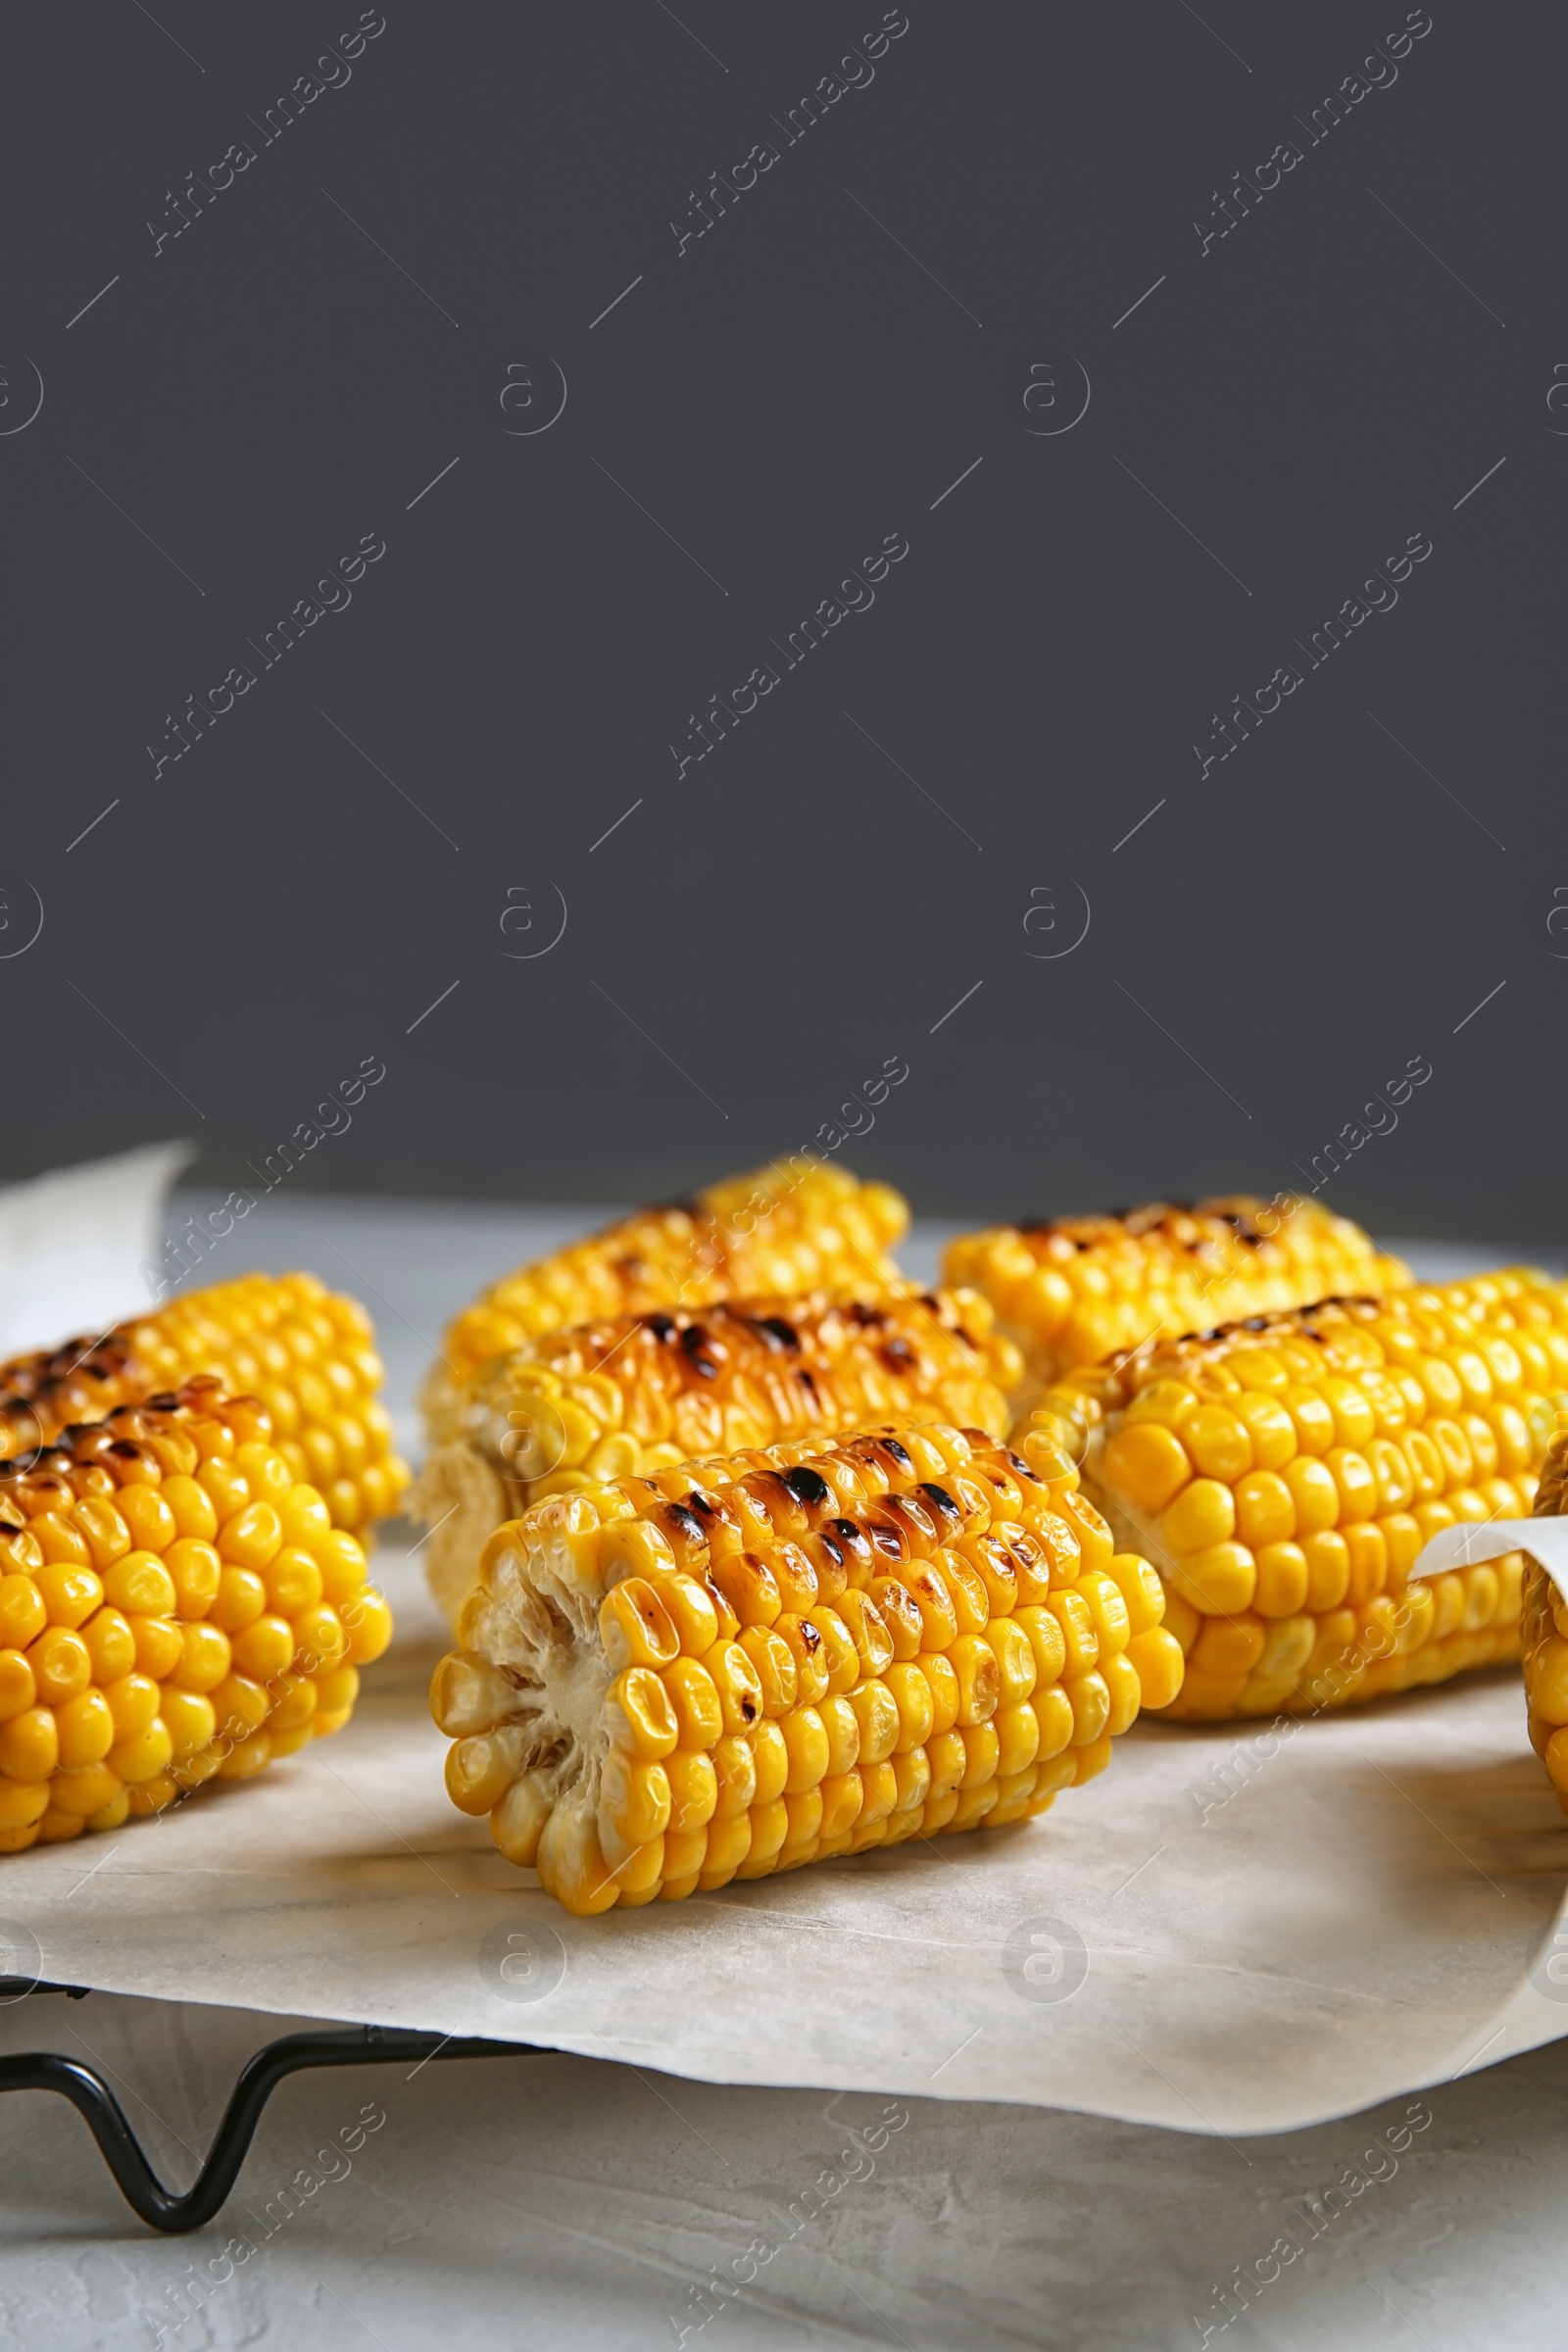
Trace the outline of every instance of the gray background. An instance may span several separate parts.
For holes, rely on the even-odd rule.
[[[1560,316],[1561,17],[1442,5],[1397,73],[1313,146],[1304,123],[1405,10],[1107,0],[1093,8],[910,4],[908,32],[793,146],[776,125],[882,9],[449,5],[388,0],[384,33],[270,145],[256,123],[358,9],[104,5],[11,9],[0,26],[0,164],[9,235],[0,482],[10,602],[0,1010],[8,1050],[4,1174],[181,1130],[200,1140],[202,1184],[240,1182],[368,1054],[388,1077],[310,1164],[311,1187],[607,1200],[675,1191],[808,1139],[890,1054],[911,1069],[853,1156],[945,1215],[1101,1205],[1153,1192],[1284,1184],[1416,1054],[1434,1077],[1328,1189],[1331,1203],[1398,1231],[1553,1240],[1563,1116],[1548,1082],[1563,1025],[1555,735],[1565,423],[1546,407]],[[669,747],[893,531],[910,554],[709,759],[678,776]],[[1192,747],[1417,531],[1432,558],[1206,781]],[[155,777],[148,746],[368,531],[387,554],[183,759]],[[693,194],[767,137],[780,162],[682,253]],[[1217,193],[1294,137],[1302,163],[1205,253]],[[154,255],[174,193],[243,137],[258,160]],[[1054,355],[1057,410],[1024,409],[1030,367]],[[533,410],[501,406],[508,368],[532,363]]]

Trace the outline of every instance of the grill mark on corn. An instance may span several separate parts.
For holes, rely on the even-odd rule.
[[[1181,1651],[1159,1628],[1160,1586],[1145,1561],[1113,1557],[1109,1532],[1077,1494],[1077,1472],[1053,1455],[1051,1480],[1017,1478],[1001,1445],[983,1432],[906,1424],[870,1428],[832,1446],[806,1441],[698,1464],[710,1530],[656,1479],[634,1477],[545,1498],[492,1537],[462,1623],[464,1648],[442,1663],[432,1686],[432,1710],[454,1740],[447,1785],[468,1812],[489,1809],[495,1842],[573,1910],[588,1912],[685,1894],[829,1854],[1044,1810],[1059,1789],[1102,1768],[1149,1680],[1162,1704],[1176,1688]]]

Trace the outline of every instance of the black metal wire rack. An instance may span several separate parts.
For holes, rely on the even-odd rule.
[[[46,2089],[68,2098],[84,2118],[122,2195],[147,2227],[167,2234],[186,2234],[214,2219],[232,2191],[264,2109],[273,2090],[289,2076],[307,2070],[409,2060],[420,2063],[466,2058],[538,2054],[535,2046],[385,2027],[364,2026],[293,2034],[263,2046],[242,2067],[196,2181],[183,2194],[171,2191],[159,2180],[113,2090],[94,2068],[52,2051],[0,2056],[0,2090]],[[0,1977],[0,2001],[49,1992],[80,2000],[92,1989]]]

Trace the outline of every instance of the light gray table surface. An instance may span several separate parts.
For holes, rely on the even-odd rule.
[[[229,2208],[190,2239],[153,2238],[127,2213],[74,2112],[53,2095],[18,2092],[0,2101],[0,2341],[29,2347],[250,2347],[521,2348],[767,2347],[839,2342],[934,2352],[1013,2344],[1117,2352],[1218,2343],[1318,2352],[1390,2347],[1559,2346],[1568,2330],[1568,2291],[1560,2258],[1568,2050],[1561,2042],[1363,2116],[1287,2135],[1231,2143],[1040,2109],[906,2100],[873,2158],[885,2102],[869,2095],[714,2086],[555,2053],[298,2077],[274,2094]],[[579,1211],[297,1197],[264,1202],[210,1263],[207,1277],[306,1263],[366,1299],[377,1318],[400,1433],[415,1444],[412,1398],[445,1316],[499,1269],[599,1220]],[[292,2020],[95,1993],[81,2003],[42,1995],[0,2008],[0,2051],[55,2047],[103,2069],[172,2185],[190,2180],[240,2064]],[[1291,2233],[1302,2248],[1228,2326],[1215,2292]],[[1438,1277],[1503,1260],[1494,1249],[1408,1246],[1419,1272]],[[944,1229],[920,1226],[903,1255],[912,1274],[933,1275]],[[351,2159],[318,2156],[368,2109],[385,2117]],[[720,2307],[699,2296],[715,2270],[757,2274]],[[1397,2155],[1387,2142],[1410,2106],[1429,2119]],[[1323,2207],[1349,2168],[1362,2186]],[[778,2250],[761,2266],[747,2251],[760,2238]],[[175,1201],[176,1218],[207,1203],[195,1193]]]

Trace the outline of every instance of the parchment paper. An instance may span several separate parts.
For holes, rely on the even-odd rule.
[[[419,1588],[417,1560],[383,1551],[376,1565],[399,1609],[401,1633],[345,1732],[244,1785],[208,1789],[171,1819],[0,1862],[0,1937],[52,1980],[150,1995],[532,2041],[701,2079],[1027,2102],[1224,2134],[1289,2129],[1352,2111],[1545,2041],[1568,2030],[1568,1988],[1549,1975],[1568,1873],[1568,1828],[1528,1742],[1516,1671],[1327,1717],[1277,1738],[1264,1727],[1136,1727],[1103,1776],[1029,1826],[943,1838],[593,1921],[574,1921],[509,1865],[443,1793],[443,1741],[425,1715],[424,1684],[445,1640]]]
[[[0,1188],[0,1354],[52,1347],[69,1337],[100,1333],[118,1319],[147,1310],[152,1301],[139,1268],[160,1255],[165,1200],[175,1176],[195,1154],[188,1144],[167,1142]]]

